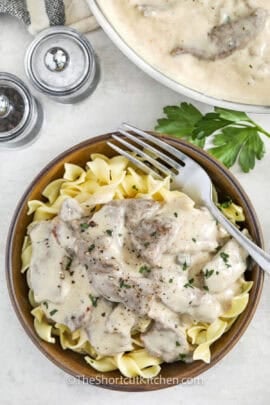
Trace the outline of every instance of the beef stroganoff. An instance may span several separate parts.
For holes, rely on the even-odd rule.
[[[270,105],[270,99],[268,90],[270,81],[270,3],[266,0],[129,0],[97,0],[98,4],[108,20],[123,39],[134,51],[153,67],[176,81],[190,88],[214,97],[225,100],[260,105]]]
[[[85,169],[72,164],[66,164],[64,177],[51,182],[42,193],[48,202],[29,201],[29,214],[34,214],[33,222],[29,226],[22,253],[22,271],[26,272],[36,331],[41,338],[54,344],[58,335],[63,349],[70,349],[82,353],[89,364],[96,369],[103,372],[119,369],[123,375],[130,377],[139,375],[148,378],[158,375],[162,362],[184,361],[189,362],[199,359],[210,363],[210,345],[228,330],[247,304],[252,283],[244,279],[247,254],[214,219],[205,207],[197,207],[187,195],[175,190],[170,190],[170,179],[157,180],[134,169],[126,159],[120,156],[109,158],[97,154],[92,156]],[[242,209],[231,202],[220,207],[232,221],[244,220]]]

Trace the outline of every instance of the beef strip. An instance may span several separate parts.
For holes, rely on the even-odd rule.
[[[237,20],[228,22],[215,27],[207,34],[210,41],[208,50],[203,49],[199,49],[192,47],[178,46],[171,51],[171,56],[176,56],[184,54],[190,54],[199,59],[204,60],[213,61],[225,58],[229,56],[236,51],[244,48],[261,33],[264,28],[269,15],[267,10],[260,8],[256,9],[250,14]]]

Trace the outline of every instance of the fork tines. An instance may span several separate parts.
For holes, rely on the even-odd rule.
[[[118,133],[122,135],[114,134],[112,136],[117,142],[125,147],[125,149],[123,149],[114,143],[110,142],[106,143],[118,153],[126,157],[135,165],[145,172],[159,178],[166,176],[174,177],[184,165],[185,155],[181,156],[179,155],[179,151],[155,136],[149,134],[127,123],[123,123],[121,128],[118,129]],[[178,162],[168,155],[168,151],[173,156],[177,158]],[[132,133],[128,132],[127,130],[132,131]]]

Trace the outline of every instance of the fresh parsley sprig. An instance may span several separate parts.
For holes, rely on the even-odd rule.
[[[256,160],[261,160],[265,153],[265,147],[260,135],[265,135],[270,138],[270,133],[265,130],[251,119],[246,113],[215,107],[213,112],[203,115],[194,105],[183,102],[178,106],[168,106],[164,108],[165,118],[158,119],[155,129],[160,133],[164,133],[187,140],[205,149],[230,169],[237,161],[244,172],[248,172],[255,167]],[[206,147],[206,140],[209,136],[212,144],[210,148]]]

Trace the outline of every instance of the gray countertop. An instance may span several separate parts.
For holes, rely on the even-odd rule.
[[[38,95],[44,107],[45,113],[45,121],[39,139],[31,146],[20,151],[0,152],[0,260],[1,264],[0,283],[0,340],[0,405],[8,405],[20,403],[29,405],[92,404],[98,405],[108,402],[112,405],[121,403],[132,404],[138,403],[159,404],[165,401],[176,404],[209,405],[214,404],[265,405],[270,394],[270,322],[269,277],[266,277],[262,298],[255,316],[250,326],[235,348],[217,365],[201,376],[200,384],[178,386],[166,390],[148,393],[128,393],[112,392],[69,379],[67,375],[50,362],[34,347],[18,322],[11,306],[7,291],[4,272],[4,260],[5,242],[9,224],[16,205],[23,192],[36,174],[53,158],[62,151],[83,140],[116,129],[122,121],[128,121],[142,128],[153,129],[156,119],[162,116],[162,106],[182,102],[184,98],[152,80],[131,63],[119,52],[102,31],[98,30],[88,36],[100,58],[102,73],[101,82],[93,95],[82,103],[74,106],[58,104],[45,97]],[[270,172],[270,140],[266,139],[267,155],[250,174],[244,174],[236,167],[233,171],[249,195],[257,211],[265,235],[266,249],[270,249],[270,210],[269,206]],[[0,16],[0,71],[7,71],[13,73],[26,80],[23,65],[23,59],[26,48],[31,38],[22,25],[13,19]],[[270,115],[252,116],[270,131]],[[207,106],[194,103],[204,111],[210,110]]]

